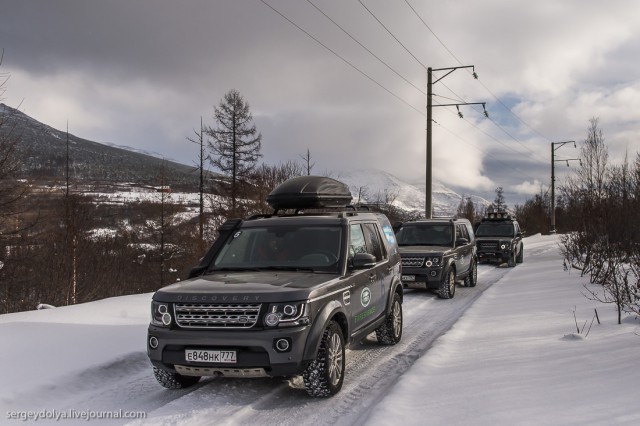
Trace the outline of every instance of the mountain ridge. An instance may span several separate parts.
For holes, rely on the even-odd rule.
[[[129,182],[144,185],[163,185],[167,184],[197,191],[199,175],[197,168],[157,157],[156,154],[113,143],[100,143],[81,138],[67,132],[58,130],[37,120],[18,110],[0,103],[0,113],[4,119],[4,125],[0,127],[0,133],[12,132],[13,136],[19,138],[18,153],[21,164],[21,177],[58,181],[65,179],[67,136],[69,141],[70,173],[71,180],[80,180],[84,183],[93,182],[124,183]],[[354,203],[391,203],[404,211],[424,212],[425,200],[425,186],[414,185],[382,170],[376,169],[354,169],[338,172],[336,178],[345,182],[351,190]],[[438,182],[433,183],[433,215],[438,216],[451,216],[455,214],[463,197],[451,189]],[[471,196],[474,203],[486,206],[491,203],[481,197]]]

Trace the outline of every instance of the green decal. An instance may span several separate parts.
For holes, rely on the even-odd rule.
[[[360,313],[355,316],[355,322],[359,322],[372,315],[376,312],[376,307],[375,305]]]

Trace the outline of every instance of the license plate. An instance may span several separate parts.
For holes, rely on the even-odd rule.
[[[235,363],[237,362],[235,350],[201,350],[185,349],[185,357],[186,361],[190,362],[213,363]]]
[[[415,275],[402,275],[401,278],[402,281],[415,281]]]

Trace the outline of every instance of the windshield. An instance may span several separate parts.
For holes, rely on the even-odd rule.
[[[510,237],[514,237],[514,230],[515,228],[512,223],[496,223],[486,222],[480,224],[475,233],[477,237],[484,236]]]
[[[405,224],[402,228],[399,229],[396,235],[398,245],[403,246],[415,245],[438,246],[451,246],[453,243],[453,230],[451,224],[415,224],[409,225]]]
[[[316,272],[327,272],[338,273],[341,254],[342,228],[338,226],[289,226],[280,226],[241,228],[230,238],[214,260],[212,270],[310,270]]]

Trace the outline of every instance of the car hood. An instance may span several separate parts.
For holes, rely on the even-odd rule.
[[[399,247],[400,255],[419,255],[425,256],[432,255],[441,255],[451,250],[451,247],[445,246],[430,246],[417,245],[413,246],[403,246]]]
[[[161,288],[154,295],[152,299],[167,302],[214,303],[253,303],[304,300],[321,296],[340,282],[340,276],[336,274],[320,274],[309,272],[268,271],[257,271],[255,272],[232,272],[216,273],[190,279]]]

